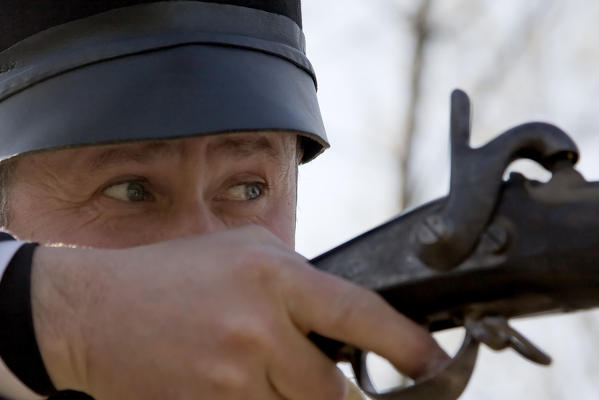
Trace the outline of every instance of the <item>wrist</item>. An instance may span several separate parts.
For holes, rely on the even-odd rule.
[[[89,281],[86,275],[90,272],[85,268],[80,256],[86,250],[39,246],[34,254],[31,275],[31,308],[36,340],[48,374],[54,385],[59,390],[70,389],[86,391],[86,368],[84,336],[82,334],[82,324],[85,313],[85,288]]]
[[[54,393],[55,389],[46,371],[35,337],[31,307],[31,281],[32,259],[35,250],[38,245],[35,243],[15,243],[18,249],[12,253],[10,261],[4,270],[0,286],[0,318],[2,322],[0,332],[0,355],[4,363],[17,378],[23,384],[38,394],[45,395]]]

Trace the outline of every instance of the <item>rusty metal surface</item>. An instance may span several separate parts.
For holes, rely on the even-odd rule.
[[[465,325],[468,332],[463,348],[477,347],[481,341],[497,348],[512,347],[533,361],[547,364],[550,358],[506,324],[509,318],[552,312],[566,312],[599,306],[599,235],[595,234],[599,221],[599,182],[588,182],[573,168],[579,156],[576,145],[561,129],[545,123],[533,122],[510,129],[486,145],[476,149],[469,148],[470,120],[470,104],[465,92],[455,91],[452,95],[451,135],[452,149],[452,175],[449,195],[406,213],[312,260],[316,267],[378,292],[398,310],[433,331]],[[328,354],[338,358],[353,359],[354,368],[362,386],[373,398],[398,400],[423,399],[456,399],[462,391],[457,389],[464,378],[468,381],[475,358],[470,365],[460,351],[448,367],[437,376],[404,389],[383,393],[374,392],[361,361],[356,358],[361,352],[329,343]],[[505,182],[502,178],[508,165],[518,158],[528,158],[536,161],[552,173],[552,178],[544,183],[531,180],[513,173]],[[446,370],[460,364],[459,378],[445,379]]]

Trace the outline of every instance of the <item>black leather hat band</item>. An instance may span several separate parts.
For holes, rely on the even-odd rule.
[[[9,67],[0,76],[0,160],[32,151],[139,140],[179,138],[221,133],[259,130],[295,132],[304,137],[304,161],[309,161],[328,146],[317,100],[314,76],[310,65],[303,52],[303,36],[298,26],[287,17],[244,7],[196,2],[178,1],[165,3],[153,3],[114,10],[47,30],[22,41],[1,53],[1,61]]]
[[[305,71],[278,57],[247,49],[204,45],[188,45],[128,56],[89,65],[40,82],[3,100],[0,104],[0,160],[15,155],[38,150],[139,140],[179,138],[229,132],[250,131],[293,131],[305,137],[304,161],[308,161],[328,146],[312,79]]]

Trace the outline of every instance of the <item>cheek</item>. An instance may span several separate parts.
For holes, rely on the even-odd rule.
[[[295,248],[295,236],[296,214],[296,206],[295,187],[294,189],[267,211],[266,217],[264,221],[266,229],[267,228],[280,239],[287,244],[293,249]]]
[[[37,208],[24,207],[18,204],[13,209],[9,227],[11,232],[20,239],[44,243],[59,243],[73,245],[85,245],[96,244],[99,237],[103,236],[109,238],[114,235],[107,234],[102,232],[110,229],[108,224],[103,224],[99,215],[81,208],[54,208],[46,203]]]
[[[66,204],[54,199],[46,193],[34,187],[34,185],[18,184],[11,191],[9,201],[9,231],[20,239],[25,240],[47,243],[52,238],[57,238],[52,240],[54,242],[62,241],[62,237],[56,237],[55,235],[60,232],[68,232],[75,219],[69,212],[63,211],[59,211],[69,208]]]
[[[75,214],[71,212],[61,212],[54,210],[50,210],[43,212],[32,209],[25,209],[21,207],[17,207],[12,213],[11,220],[9,227],[10,231],[21,240],[33,241],[43,243],[83,244],[83,242],[89,242],[90,233],[83,229],[91,221],[87,218],[79,217]]]
[[[136,214],[128,215],[107,211],[96,205],[84,204],[70,204],[53,200],[46,197],[41,201],[32,201],[34,196],[27,196],[27,200],[19,202],[18,197],[11,199],[11,209],[9,229],[19,239],[49,244],[58,243],[69,245],[89,246],[107,248],[116,248],[129,247],[151,242],[160,241],[155,237],[160,231],[160,219],[151,212],[144,213],[143,218]]]
[[[127,248],[157,242],[164,240],[163,224],[146,219],[130,218],[111,219],[104,216],[93,218],[78,217],[73,213],[62,215],[57,213],[31,222],[24,219],[25,223],[11,230],[19,239],[49,244],[61,243],[66,245],[87,246],[98,248]]]

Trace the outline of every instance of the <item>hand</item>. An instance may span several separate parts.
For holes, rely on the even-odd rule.
[[[243,228],[122,250],[39,248],[35,254],[32,282],[32,298],[36,336],[50,376],[59,389],[73,389],[85,392],[99,400],[142,399],[343,399],[346,389],[345,379],[332,362],[306,338],[311,331],[381,354],[402,371],[413,377],[428,373],[447,358],[427,332],[396,312],[375,294],[315,269],[264,228],[249,226]]]

